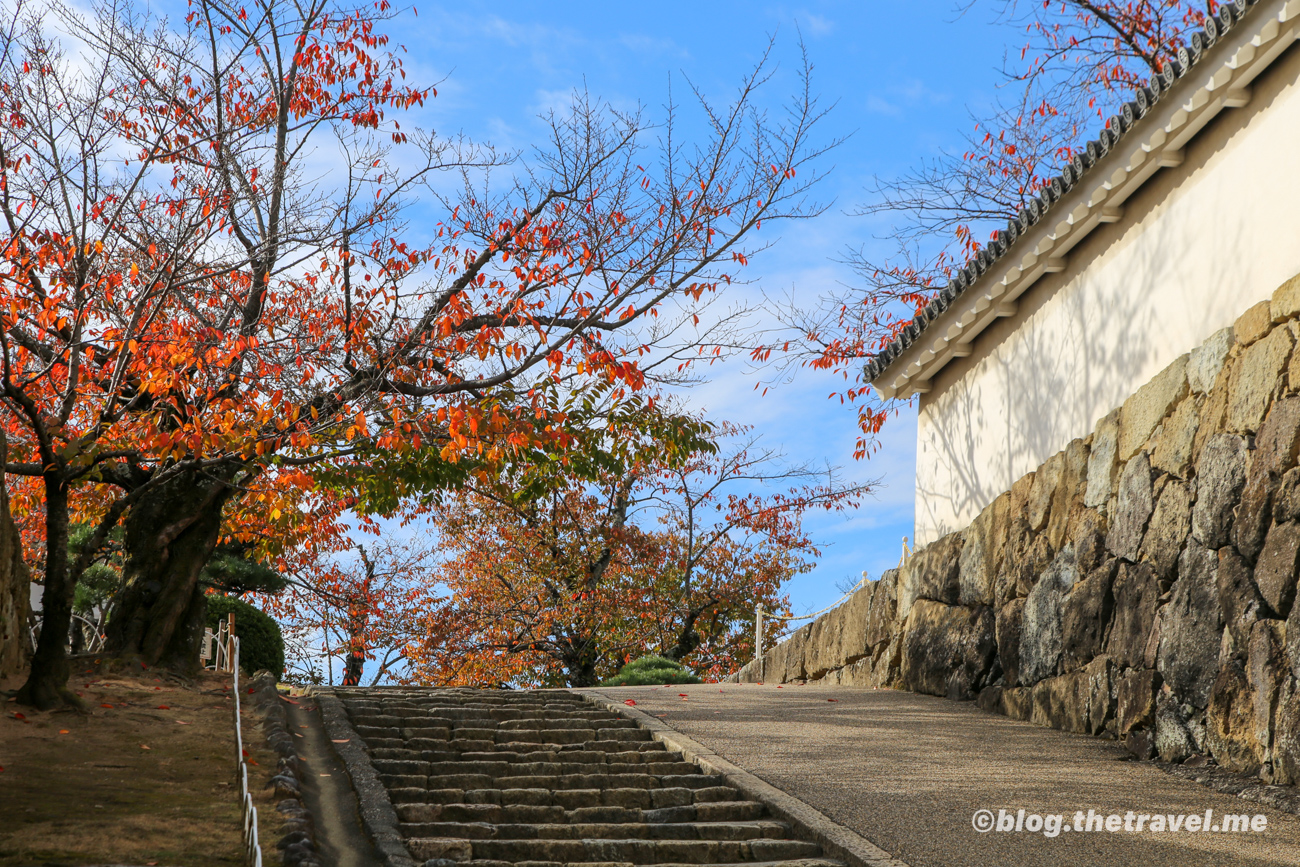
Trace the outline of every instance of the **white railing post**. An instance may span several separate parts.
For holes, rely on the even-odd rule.
[[[761,604],[757,604],[755,611],[755,657],[756,681],[762,681],[763,677],[763,651],[762,647],[763,639],[763,610]]]
[[[236,738],[236,766],[240,784],[240,798],[243,823],[243,837],[245,861],[251,867],[262,867],[262,854],[259,841],[257,811],[253,803],[249,789],[247,764],[244,755],[241,720],[241,705],[239,671],[239,642],[237,637],[228,633],[228,644],[220,639],[220,632],[225,631],[226,623],[222,622],[217,645],[218,670],[221,670],[220,657],[224,647],[226,651],[226,661],[232,673],[232,687],[234,695],[235,730]]]

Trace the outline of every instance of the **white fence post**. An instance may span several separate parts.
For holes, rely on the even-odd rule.
[[[223,646],[227,649],[226,660],[232,672],[234,703],[236,744],[236,768],[240,783],[240,796],[243,827],[244,857],[249,867],[262,867],[262,854],[259,841],[257,812],[249,792],[247,764],[244,755],[241,720],[241,705],[239,671],[239,639],[231,634],[228,645],[218,639],[218,670]],[[221,632],[227,626],[223,621]]]

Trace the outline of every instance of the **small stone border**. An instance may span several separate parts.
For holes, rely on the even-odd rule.
[[[680,753],[707,773],[721,775],[729,785],[748,797],[763,804],[777,817],[791,824],[796,835],[820,844],[825,855],[843,860],[852,867],[909,867],[906,863],[893,857],[852,830],[835,822],[811,806],[767,783],[717,754],[707,747],[675,730],[659,719],[636,708],[614,700],[595,690],[571,690],[591,704],[634,721],[669,749]]]
[[[385,787],[381,782],[359,735],[352,725],[340,699],[329,688],[313,687],[308,692],[316,699],[327,735],[346,769],[358,798],[358,806],[363,826],[383,858],[385,867],[417,867],[417,863],[405,846],[398,830],[398,817]]]
[[[1199,784],[1217,792],[1234,796],[1246,801],[1254,802],[1300,816],[1300,792],[1293,786],[1281,786],[1265,784],[1256,777],[1235,773],[1213,765],[1207,765],[1199,767],[1155,761],[1155,765],[1170,775]]]
[[[249,703],[261,718],[260,727],[270,747],[278,756],[276,775],[269,781],[268,787],[273,786],[278,800],[276,810],[284,816],[284,835],[276,842],[284,867],[322,867],[316,839],[314,818],[303,802],[301,796],[301,771],[295,743],[289,731],[287,713],[282,703],[275,676],[266,670],[256,673],[251,682]]]

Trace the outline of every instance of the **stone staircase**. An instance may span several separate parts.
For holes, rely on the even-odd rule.
[[[431,867],[479,867],[587,865],[684,865],[741,864],[789,867],[844,867],[840,862],[822,858],[817,844],[794,839],[791,825],[770,818],[766,808],[667,749],[633,721],[596,708],[569,692],[449,689],[336,689],[354,727],[397,812],[400,834],[414,859]]]

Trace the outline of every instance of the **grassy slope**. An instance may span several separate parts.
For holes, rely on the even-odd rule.
[[[109,673],[89,659],[79,659],[70,685],[89,704],[89,716],[72,712],[43,713],[0,702],[0,867],[97,863],[180,865],[235,865],[240,863],[240,823],[234,767],[234,737],[229,674],[206,674],[190,685],[136,668],[134,673]],[[261,788],[274,772],[274,755],[265,750],[253,718],[245,712],[242,731],[257,766],[250,769],[250,787],[254,789],[260,819],[264,856],[279,856],[274,847],[279,823],[269,791]]]

